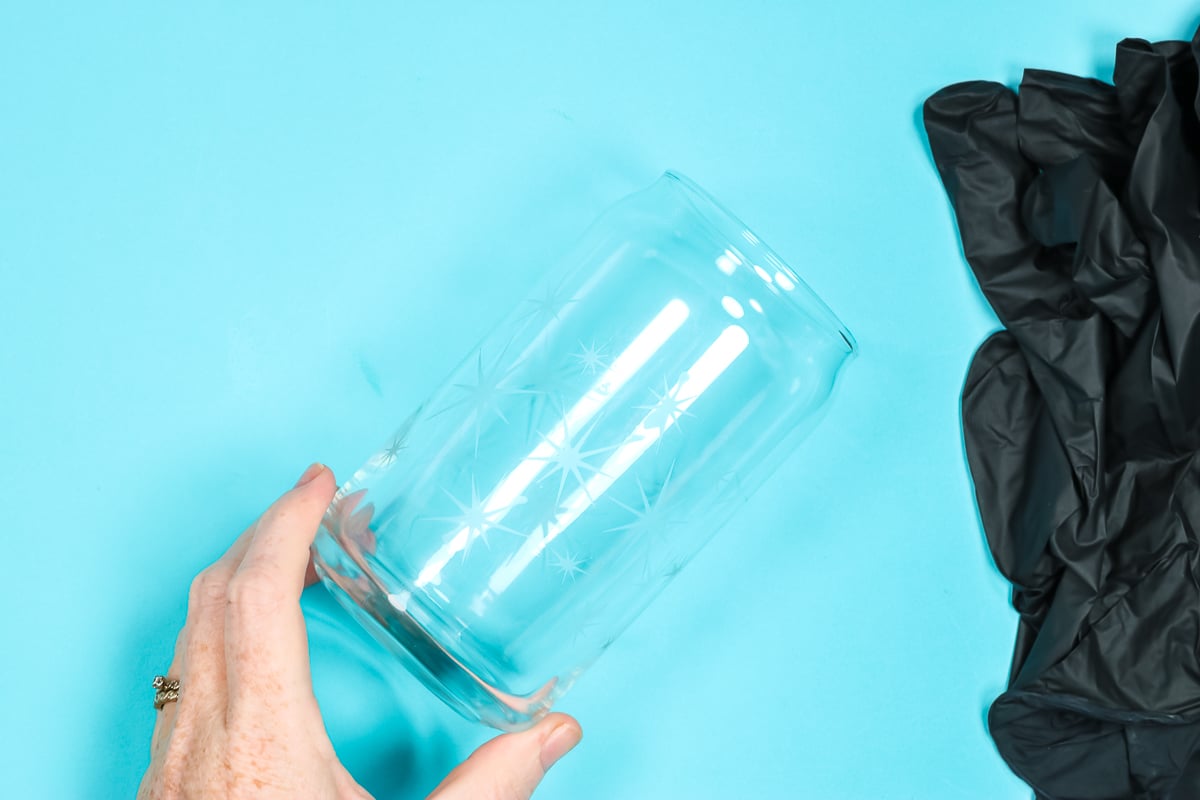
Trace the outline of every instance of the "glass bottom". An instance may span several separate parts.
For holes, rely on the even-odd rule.
[[[406,668],[437,696],[466,719],[480,722],[500,730],[509,732],[527,729],[548,713],[560,692],[554,692],[556,681],[552,681],[530,696],[515,696],[496,688],[470,669],[439,643],[437,637],[394,603],[388,593],[364,571],[363,566],[351,558],[334,538],[323,529],[318,535],[314,550],[314,565],[325,586],[352,616],[404,664]]]

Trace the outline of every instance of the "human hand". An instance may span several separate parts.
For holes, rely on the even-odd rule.
[[[313,693],[305,625],[299,603],[301,591],[310,579],[309,548],[336,487],[330,470],[316,463],[249,528],[219,560],[200,573],[191,585],[185,625],[179,635],[169,675],[180,680],[179,699],[160,710],[151,743],[151,761],[138,792],[139,800],[177,800],[183,798],[370,798],[336,758]],[[528,731],[498,736],[478,749],[435,789],[429,800],[528,800],[548,768],[581,739],[579,723],[564,714],[551,714]]]

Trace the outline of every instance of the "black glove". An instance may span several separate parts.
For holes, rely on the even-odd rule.
[[[991,705],[990,731],[1005,761],[1044,798],[1200,798],[1200,342],[1200,119],[1197,115],[1197,43],[1130,40],[1118,45],[1113,85],[1057,73],[1027,70],[1018,94],[997,83],[971,82],[945,88],[925,102],[924,117],[934,160],[954,206],[966,258],[1005,329],[983,343],[969,370],[961,402],[967,454],[985,532],[997,566],[1012,583],[1020,620],[1008,690]]]

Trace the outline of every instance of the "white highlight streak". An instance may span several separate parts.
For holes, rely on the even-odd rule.
[[[553,454],[561,449],[568,435],[578,435],[584,427],[679,329],[690,315],[690,309],[682,300],[672,299],[598,378],[589,390],[542,441],[500,482],[485,501],[484,515],[511,508],[540,473],[550,465]],[[454,556],[466,548],[471,531],[464,527],[458,531],[430,557],[418,575],[415,583],[417,587],[439,582],[442,571]]]
[[[674,424],[678,417],[669,417],[662,427],[647,427],[647,421],[655,411],[651,411],[593,476],[563,503],[564,512],[549,525],[530,536],[514,556],[493,575],[487,586],[492,593],[502,592],[552,541],[598,499]],[[681,415],[740,355],[748,346],[749,338],[744,329],[737,325],[731,325],[720,334],[671,390],[671,395],[684,398],[679,404]]]

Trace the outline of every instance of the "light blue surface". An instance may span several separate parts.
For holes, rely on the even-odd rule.
[[[145,766],[153,714],[148,679],[168,663],[188,581],[315,457],[347,475],[602,207],[675,166],[722,199],[797,268],[857,334],[862,349],[820,430],[575,688],[563,706],[583,722],[585,742],[551,773],[539,798],[1027,798],[995,753],[983,727],[985,705],[1003,687],[1015,621],[978,529],[962,455],[956,399],[971,352],[995,323],[970,279],[916,119],[921,99],[945,83],[979,76],[1013,82],[1024,65],[1106,76],[1121,36],[1189,37],[1196,19],[1187,4],[1024,0],[987,7],[957,1],[870,3],[565,3],[380,5],[321,10],[280,2],[215,10],[6,4],[0,11],[0,484],[6,523],[0,751],[7,797],[129,798]],[[336,745],[350,769],[381,798],[420,797],[486,733],[456,718],[390,662],[318,591],[307,599],[318,694]]]

